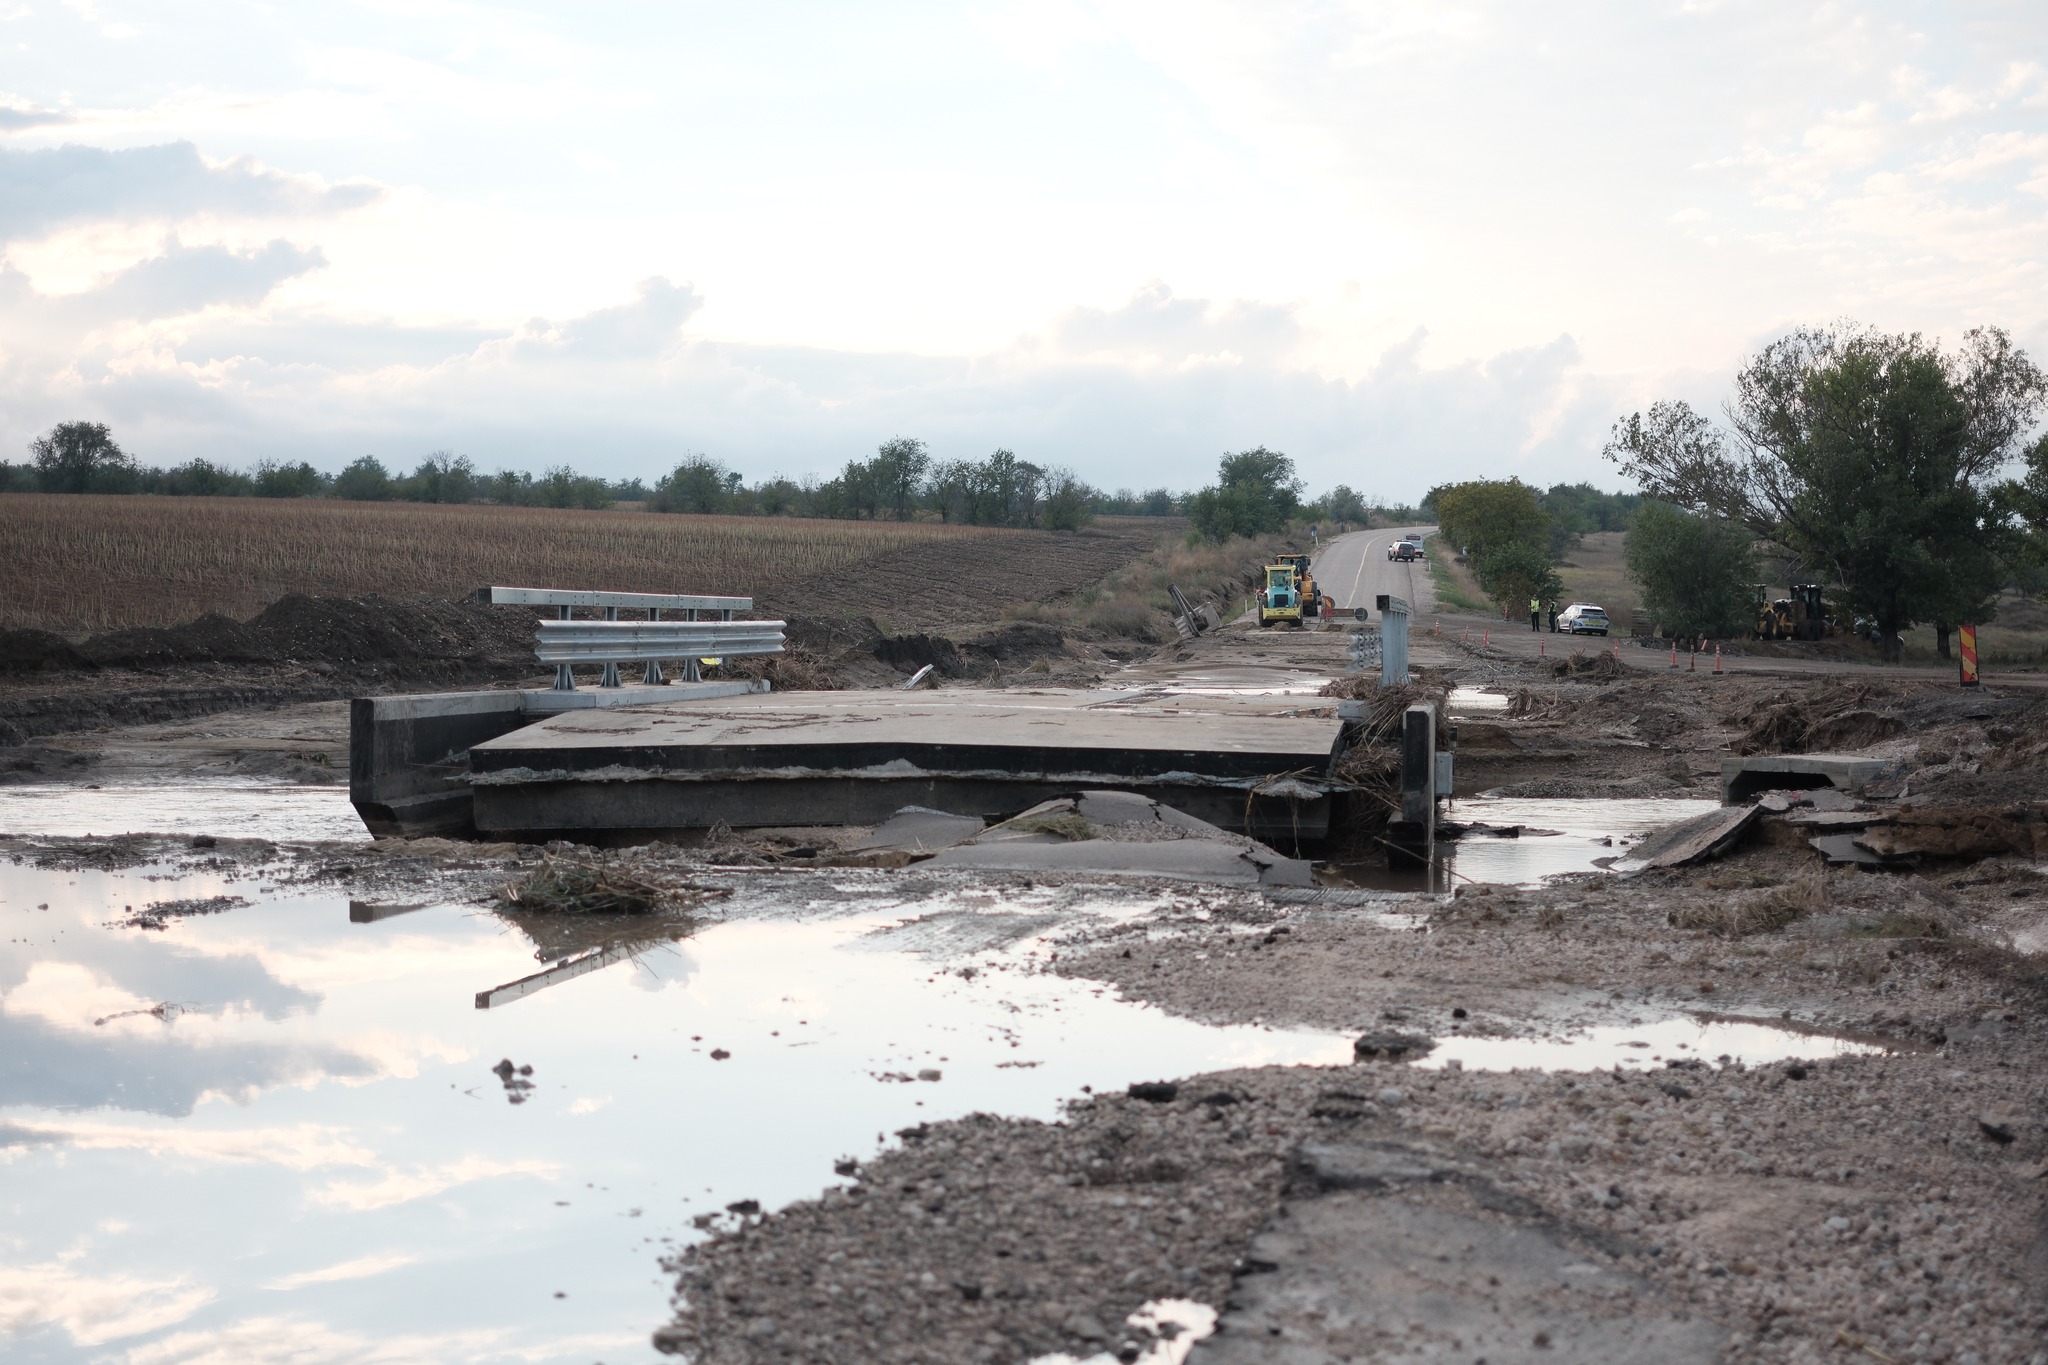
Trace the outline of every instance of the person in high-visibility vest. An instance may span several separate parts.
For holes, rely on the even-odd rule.
[[[1540,598],[1532,597],[1529,604],[1530,627],[1533,633],[1540,630],[1541,604]]]

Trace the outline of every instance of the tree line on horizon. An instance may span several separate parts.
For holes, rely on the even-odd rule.
[[[70,421],[32,440],[26,464],[0,463],[0,492],[99,493],[174,496],[296,498],[604,509],[627,503],[666,513],[877,520],[933,518],[952,523],[1071,531],[1101,516],[1190,516],[1197,535],[1217,540],[1278,530],[1299,518],[1365,526],[1373,515],[1413,514],[1362,496],[1344,484],[1308,503],[1290,458],[1262,447],[1222,457],[1217,485],[1195,492],[1093,488],[1068,467],[1036,464],[1002,448],[981,460],[935,460],[922,441],[899,437],[881,444],[873,458],[849,460],[832,478],[769,476],[751,484],[736,470],[706,455],[689,455],[651,486],[639,478],[609,481],[555,465],[537,476],[525,471],[480,472],[468,457],[435,450],[406,474],[367,454],[331,475],[306,462],[263,461],[241,471],[199,457],[168,469],[146,466],[121,447],[106,424]]]

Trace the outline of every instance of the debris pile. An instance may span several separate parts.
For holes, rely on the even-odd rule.
[[[533,872],[500,888],[499,899],[510,908],[546,914],[577,915],[647,915],[658,911],[680,909],[730,894],[729,890],[681,882],[658,880],[603,863],[549,854]]]

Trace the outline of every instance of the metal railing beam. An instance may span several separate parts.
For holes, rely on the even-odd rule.
[[[723,613],[750,611],[754,606],[752,597],[565,590],[493,586],[478,590],[478,599],[493,605],[516,605],[567,608],[579,607],[658,611],[670,610]]]

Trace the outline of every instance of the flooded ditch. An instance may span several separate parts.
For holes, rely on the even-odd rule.
[[[1202,892],[990,884],[888,873],[720,874],[741,890],[705,923],[613,939],[426,898],[375,902],[293,883],[290,865],[209,865],[198,850],[185,862],[114,871],[0,865],[0,1163],[8,1170],[8,1241],[0,1253],[0,1327],[10,1360],[238,1358],[250,1355],[535,1361],[654,1360],[647,1333],[668,1317],[672,1284],[658,1260],[737,1207],[772,1209],[836,1183],[834,1164],[893,1144],[899,1129],[979,1111],[1051,1119],[1072,1096],[1231,1067],[1350,1064],[1350,1034],[1199,1023],[1121,998],[1102,983],[1036,971],[1054,936],[1155,914]],[[0,828],[69,836],[146,830],[290,840],[364,837],[340,789],[193,787],[0,790]],[[1845,1055],[1877,1044],[1803,1034],[1762,1021],[1673,1016],[1541,1038],[1441,1038],[1423,1068],[1584,1070]],[[1712,802],[1479,800],[1457,802],[1454,818],[1521,832],[1447,844],[1458,878],[1532,883],[1556,872],[1585,870],[1643,832]],[[1376,910],[1394,933],[1420,923],[1397,901]]]

